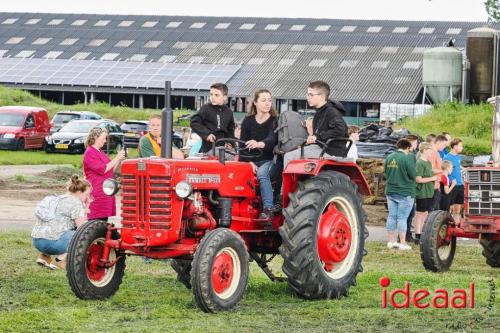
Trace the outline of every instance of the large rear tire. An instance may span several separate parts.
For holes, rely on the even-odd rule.
[[[171,266],[177,274],[177,280],[186,286],[186,288],[191,289],[191,278],[192,260],[184,259],[172,259],[171,264]]]
[[[289,285],[298,295],[308,299],[329,299],[347,296],[349,288],[355,284],[357,274],[362,271],[362,258],[366,253],[364,245],[368,232],[365,226],[366,216],[362,207],[360,198],[357,193],[356,185],[344,174],[333,171],[324,171],[314,177],[298,183],[298,190],[290,195],[290,203],[284,210],[285,221],[279,232],[282,238],[282,244],[279,249],[284,260],[283,271],[287,276]]]
[[[482,254],[486,259],[486,263],[490,266],[494,268],[500,268],[500,241],[498,240],[493,240],[483,239],[479,242],[483,248]]]
[[[110,261],[120,257],[114,265],[108,268],[98,265],[103,253],[107,230],[107,222],[98,220],[87,222],[79,228],[73,237],[68,247],[67,266],[67,277],[71,288],[77,297],[87,300],[94,299],[102,299],[109,298],[118,290],[123,278],[125,266],[125,256],[111,248],[109,258]]]
[[[240,235],[230,229],[220,228],[207,233],[201,241],[196,251],[192,262],[191,279],[191,284],[195,300],[200,309],[206,312],[216,312],[230,310],[234,308],[243,297],[248,282],[249,266],[248,255],[245,244]]]
[[[422,262],[426,270],[437,272],[441,272],[448,271],[453,261],[456,249],[456,237],[452,236],[447,237],[449,222],[453,221],[450,214],[444,211],[432,211],[426,219],[420,241],[420,252]]]

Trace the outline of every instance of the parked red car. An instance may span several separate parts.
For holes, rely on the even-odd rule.
[[[47,111],[43,108],[19,106],[5,106],[0,108],[0,149],[20,150],[29,149],[39,149],[43,148],[46,136],[50,135],[50,123]]]

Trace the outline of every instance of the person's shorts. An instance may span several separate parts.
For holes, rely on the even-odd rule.
[[[422,199],[416,199],[416,211],[419,212],[427,212],[432,211],[433,202],[433,198],[426,198]]]
[[[464,202],[464,186],[462,185],[458,185],[454,187],[450,194],[450,203],[451,205],[456,204],[462,205]]]

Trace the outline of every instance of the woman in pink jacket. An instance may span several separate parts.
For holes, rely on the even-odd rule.
[[[115,158],[112,160],[101,150],[104,146],[106,142],[108,134],[106,129],[98,127],[93,127],[89,133],[86,142],[86,150],[83,159],[83,171],[85,178],[89,181],[92,186],[91,196],[94,198],[90,205],[90,211],[88,215],[88,220],[98,219],[107,221],[108,217],[116,215],[116,204],[114,196],[108,196],[104,194],[102,187],[104,180],[114,177],[114,170],[125,157],[124,150],[118,152]]]

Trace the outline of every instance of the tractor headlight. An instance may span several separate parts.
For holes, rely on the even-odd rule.
[[[102,187],[103,189],[104,194],[111,196],[115,195],[117,193],[119,189],[119,182],[114,179],[106,179],[103,183]]]
[[[188,197],[192,194],[193,188],[191,184],[185,181],[180,181],[175,187],[175,191],[178,196],[183,199],[187,198]]]

